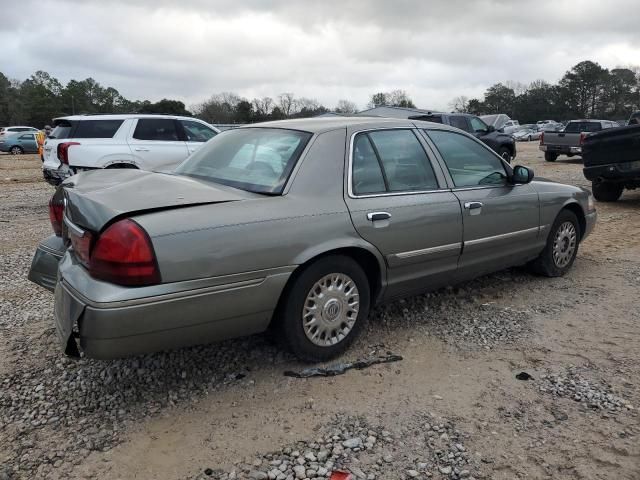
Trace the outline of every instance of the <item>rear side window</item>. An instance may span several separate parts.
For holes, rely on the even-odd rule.
[[[352,187],[355,194],[377,193],[383,191],[392,192],[434,190],[439,188],[432,166],[422,146],[412,130],[384,130],[358,134],[354,143],[354,155],[352,179]]]
[[[468,126],[467,120],[465,117],[459,116],[451,116],[450,118],[449,116],[449,121],[450,125],[456,128],[458,128],[465,131],[469,131],[470,130]]]
[[[215,136],[217,132],[201,123],[195,121],[183,120],[179,120],[183,128],[187,141],[194,142],[205,142],[209,140]]]
[[[85,120],[77,123],[77,127],[73,133],[73,138],[112,138],[123,123],[123,120]]]
[[[133,138],[140,140],[163,141],[178,141],[179,137],[176,128],[175,121],[171,119],[160,119],[152,118],[150,119],[139,119],[136,126],[133,136]]]
[[[571,122],[565,127],[564,132],[567,133],[575,133],[590,132],[594,132],[602,130],[602,126],[600,122]]]

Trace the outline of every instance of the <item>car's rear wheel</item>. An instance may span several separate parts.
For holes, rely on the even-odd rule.
[[[23,149],[19,146],[14,146],[10,148],[10,153],[14,155],[20,155],[24,153]]]
[[[551,162],[555,162],[558,157],[558,154],[549,152],[545,152],[545,153],[544,157],[546,161]]]
[[[288,348],[301,360],[313,362],[331,359],[345,351],[362,330],[369,314],[370,300],[370,289],[367,277],[362,268],[352,258],[340,255],[323,257],[306,268],[294,278],[286,293],[280,308],[278,321],[282,337]]]
[[[501,147],[499,150],[499,155],[508,163],[510,163],[511,159],[511,151],[506,147]]]
[[[623,193],[624,187],[622,184],[609,182],[595,181],[592,184],[592,191],[594,196],[596,200],[606,202],[614,202],[618,200]]]
[[[570,269],[574,262],[578,251],[581,233],[579,223],[575,214],[568,210],[562,210],[552,225],[545,248],[538,257],[531,264],[532,269],[537,273],[550,277],[557,277],[565,275]]]

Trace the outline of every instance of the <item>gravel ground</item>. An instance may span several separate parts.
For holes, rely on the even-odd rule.
[[[411,418],[410,425],[394,425],[392,431],[379,426],[375,427],[363,417],[354,417],[338,415],[318,432],[314,440],[304,441],[285,446],[277,451],[266,453],[247,462],[238,461],[235,467],[228,472],[206,468],[193,478],[199,480],[211,478],[222,480],[245,478],[256,480],[307,480],[328,478],[334,470],[350,472],[354,478],[366,480],[385,479],[433,478],[448,479],[474,479],[481,459],[481,453],[471,454],[464,445],[467,435],[459,431],[451,419],[436,417],[429,412]]]
[[[70,360],[60,355],[51,321],[52,295],[25,280],[35,244],[50,233],[46,204],[54,189],[40,181],[38,158],[0,159],[3,179],[20,177],[24,182],[0,179],[0,403],[0,478],[190,478],[228,478],[300,478],[326,478],[332,468],[345,468],[359,478],[640,478],[637,410],[640,400],[636,381],[639,371],[637,287],[640,283],[640,220],[633,204],[602,205],[600,221],[606,232],[617,232],[617,239],[602,234],[585,244],[573,273],[562,279],[535,278],[524,269],[510,269],[455,287],[398,301],[375,309],[363,338],[345,356],[345,361],[365,357],[380,348],[404,355],[404,361],[350,373],[335,379],[284,379],[282,371],[303,368],[264,335],[117,361]],[[560,163],[533,165],[546,176],[584,185],[577,165]],[[231,456],[209,447],[224,434],[235,437]],[[610,435],[611,424],[621,425],[605,454],[589,450]],[[533,371],[534,382],[522,382],[514,379],[513,369]],[[171,427],[181,432],[181,441],[153,446],[167,437]],[[288,411],[291,422],[284,435],[272,430]],[[225,414],[213,430],[203,412]],[[260,435],[275,438],[270,448],[258,448]],[[172,471],[153,471],[154,464],[170,461]],[[252,408],[242,416],[234,409],[245,401]]]

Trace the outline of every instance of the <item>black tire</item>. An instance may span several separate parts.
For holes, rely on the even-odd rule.
[[[24,150],[19,146],[14,146],[10,148],[10,153],[14,155],[19,155],[24,154]]]
[[[117,164],[113,164],[106,167],[104,168],[109,169],[117,169],[115,168],[122,169],[139,169],[136,165],[124,163],[119,163]]]
[[[575,214],[569,210],[564,209],[559,213],[550,230],[545,248],[537,258],[531,262],[530,266],[535,273],[549,277],[557,277],[565,275],[571,268],[575,260],[578,250],[581,237],[580,225]],[[557,261],[558,259],[554,254],[554,249],[559,235],[558,245],[561,250],[565,244],[568,249],[571,242],[564,243],[564,238],[559,231],[565,227],[569,222],[573,227],[575,237],[572,254],[568,255],[568,250],[564,252],[560,258],[565,261]]]
[[[302,361],[316,362],[329,360],[344,352],[357,337],[364,327],[368,317],[370,306],[370,288],[368,278],[359,264],[350,257],[339,255],[333,255],[322,258],[308,266],[293,278],[280,303],[276,316],[276,330],[287,348]],[[346,335],[335,344],[327,346],[317,345],[308,337],[303,324],[303,314],[305,305],[312,306],[313,302],[307,297],[312,294],[312,289],[323,279],[330,274],[345,275],[353,281],[359,295],[359,308],[357,312],[355,321]],[[324,323],[324,316],[328,311],[329,302],[340,303],[339,301],[329,298],[322,308],[322,316],[321,323]],[[342,302],[338,315],[348,311]],[[317,338],[317,341],[329,341],[325,338]],[[316,327],[316,332],[322,331]],[[349,293],[344,294],[348,297]]]
[[[544,157],[547,162],[555,162],[558,157],[558,154],[549,152],[545,152],[545,153]]]
[[[511,152],[509,148],[507,147],[501,147],[498,152],[498,154],[508,163],[512,162],[511,161]]]
[[[592,184],[592,191],[595,199],[599,201],[606,202],[614,202],[618,200],[622,194],[624,189],[624,185],[618,183],[606,182],[598,182],[594,181]]]

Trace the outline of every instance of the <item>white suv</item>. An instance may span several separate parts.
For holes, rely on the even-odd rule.
[[[132,114],[114,115],[81,115],[62,117],[54,119],[54,129],[44,144],[43,165],[43,173],[45,180],[53,185],[58,185],[66,178],[80,171],[103,168],[134,168],[153,171],[169,170],[176,166],[205,142],[220,132],[214,127],[196,118],[166,115]]]

